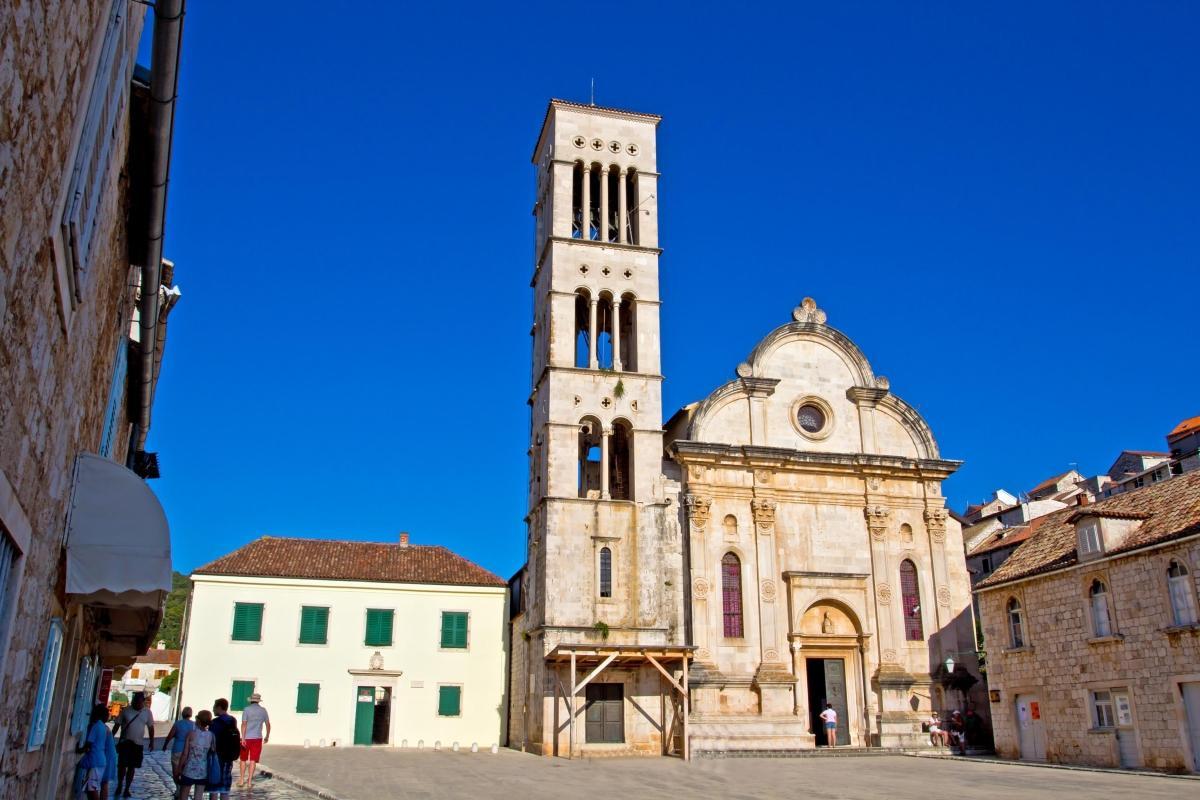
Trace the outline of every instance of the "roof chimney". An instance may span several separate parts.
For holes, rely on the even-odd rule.
[[[1089,505],[1090,499],[1086,492],[1082,492],[1081,494],[1077,496],[1077,506],[1084,506]]]
[[[399,535],[399,543],[401,547],[409,547],[409,533],[406,531],[401,531]]]

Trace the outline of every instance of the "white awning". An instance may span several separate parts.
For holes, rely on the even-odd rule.
[[[146,482],[124,466],[94,454],[84,453],[77,457],[72,500],[67,522],[67,592],[75,601],[104,608],[149,611],[149,615],[137,614],[138,618],[155,620],[152,627],[157,628],[157,616],[172,583],[169,530],[165,514],[157,498]],[[152,630],[111,632],[119,637],[132,634],[137,638],[154,634]]]

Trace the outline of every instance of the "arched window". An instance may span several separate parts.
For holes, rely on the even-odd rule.
[[[1168,585],[1174,624],[1178,626],[1196,624],[1197,618],[1194,588],[1189,571],[1185,565],[1177,560],[1173,559],[1169,562],[1168,572]]]
[[[599,575],[600,597],[604,598],[608,598],[612,597],[612,555],[611,550],[608,546],[601,548],[599,556]]]
[[[600,497],[601,488],[601,427],[599,421],[591,417],[580,420],[578,472],[578,497],[587,498],[590,492],[595,492],[595,497]]]
[[[609,482],[608,491],[613,500],[633,500],[633,488],[634,484],[632,472],[633,463],[632,452],[633,446],[631,426],[624,420],[619,419],[614,421],[609,444]]]
[[[627,198],[627,216],[626,223],[628,231],[628,244],[640,244],[639,216],[642,212],[639,207],[638,186],[637,174],[636,170],[630,168],[626,174]]]
[[[1093,633],[1094,637],[1106,637],[1113,635],[1113,628],[1107,586],[1099,579],[1094,579],[1089,590],[1089,594]]]
[[[627,294],[621,298],[619,305],[619,345],[620,369],[625,371],[634,372],[638,371],[637,344],[637,305],[634,297]]]
[[[596,331],[597,353],[597,366],[602,369],[614,369],[613,304],[612,296],[606,292],[600,294],[597,309]]]
[[[575,306],[574,366],[578,368],[589,368],[591,359],[591,343],[592,339],[591,322],[591,295],[586,289],[581,289],[576,293]]]
[[[1024,627],[1023,612],[1020,602],[1015,598],[1010,598],[1007,604],[1007,613],[1010,637],[1010,646],[1013,648],[1019,648],[1024,647],[1024,635],[1023,631]]]
[[[905,559],[900,566],[900,577],[903,615],[906,640],[911,641],[922,641],[924,637],[920,603],[920,594],[916,568],[912,561]]]
[[[734,553],[730,552],[725,554],[722,560],[723,631],[726,638],[742,638],[744,634],[742,608],[741,567],[739,559]]]

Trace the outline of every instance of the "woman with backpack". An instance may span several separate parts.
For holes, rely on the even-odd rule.
[[[186,800],[190,790],[194,800],[202,800],[207,783],[210,757],[213,753],[214,737],[209,728],[213,715],[207,710],[202,710],[195,716],[194,727],[185,737],[181,756],[174,764],[174,778],[178,787],[177,800]]]
[[[232,789],[232,764],[240,757],[241,741],[236,719],[228,713],[229,703],[227,699],[221,698],[214,702],[213,712],[214,716],[209,728],[213,736],[214,756],[211,760],[206,788],[210,795],[217,795],[223,800],[227,800]]]

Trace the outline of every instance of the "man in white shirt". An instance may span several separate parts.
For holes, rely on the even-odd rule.
[[[258,764],[261,759],[262,747],[269,740],[271,725],[267,711],[261,704],[261,695],[255,691],[248,699],[248,704],[242,712],[241,728],[242,746],[239,767],[238,787],[249,787],[253,779]]]
[[[116,747],[118,752],[117,788],[114,797],[131,797],[131,785],[137,768],[142,766],[147,734],[149,734],[149,750],[154,750],[154,719],[150,710],[145,705],[144,692],[135,692],[132,697],[131,705],[123,710],[118,717],[114,726],[113,735],[120,733]],[[124,791],[122,796],[122,784],[124,784]]]
[[[837,712],[833,708],[831,704],[827,703],[825,709],[819,714],[825,730],[827,747],[836,747]]]

